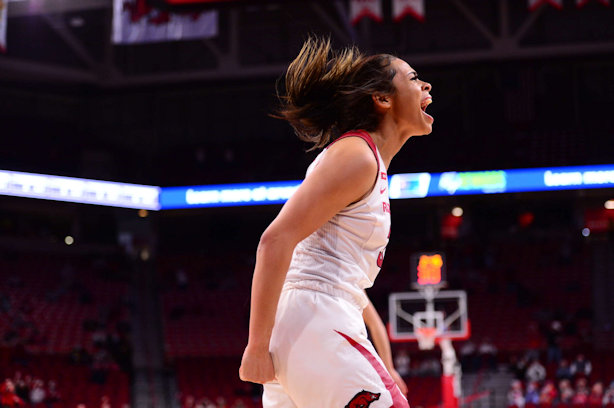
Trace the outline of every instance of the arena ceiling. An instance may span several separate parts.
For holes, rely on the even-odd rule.
[[[606,7],[595,1],[578,10],[573,0],[565,0],[563,10],[557,10],[546,4],[530,13],[525,0],[427,0],[426,5],[426,21],[422,23],[408,17],[398,24],[390,20],[390,1],[384,0],[384,14],[388,17],[382,24],[364,20],[354,27],[349,22],[347,0],[260,1],[252,5],[245,4],[221,7],[219,11],[219,32],[215,39],[118,46],[111,43],[112,0],[16,0],[8,4],[7,54],[0,55],[0,79],[7,81],[86,84],[114,88],[196,81],[274,77],[281,74],[308,33],[330,34],[336,45],[358,44],[362,49],[394,53],[419,66],[517,59],[565,56],[606,55],[614,52],[614,7]]]

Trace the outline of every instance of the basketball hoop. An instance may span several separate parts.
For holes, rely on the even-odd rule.
[[[420,341],[423,345],[422,349],[432,349],[437,344],[440,337],[444,337],[453,340],[463,340],[468,338],[470,334],[470,327],[467,312],[466,292],[462,291],[441,291],[435,292],[433,286],[419,292],[392,293],[389,297],[389,333],[391,341],[396,342]]]
[[[416,329],[415,333],[418,341],[418,345],[421,350],[430,350],[434,348],[437,331],[436,327],[421,327]]]

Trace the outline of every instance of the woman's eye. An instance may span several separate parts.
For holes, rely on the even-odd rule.
[[[415,76],[410,79],[412,80],[418,80],[418,76]]]

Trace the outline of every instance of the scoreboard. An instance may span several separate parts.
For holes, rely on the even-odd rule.
[[[429,286],[446,286],[446,264],[444,252],[427,252],[425,253],[416,253],[412,255],[410,259],[411,271],[411,277],[412,287],[417,289]]]

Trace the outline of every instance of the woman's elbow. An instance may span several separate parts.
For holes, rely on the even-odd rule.
[[[271,228],[267,228],[263,233],[260,238],[258,246],[258,252],[260,252],[271,249],[281,250],[286,249],[290,249],[293,251],[296,245],[288,234]]]

